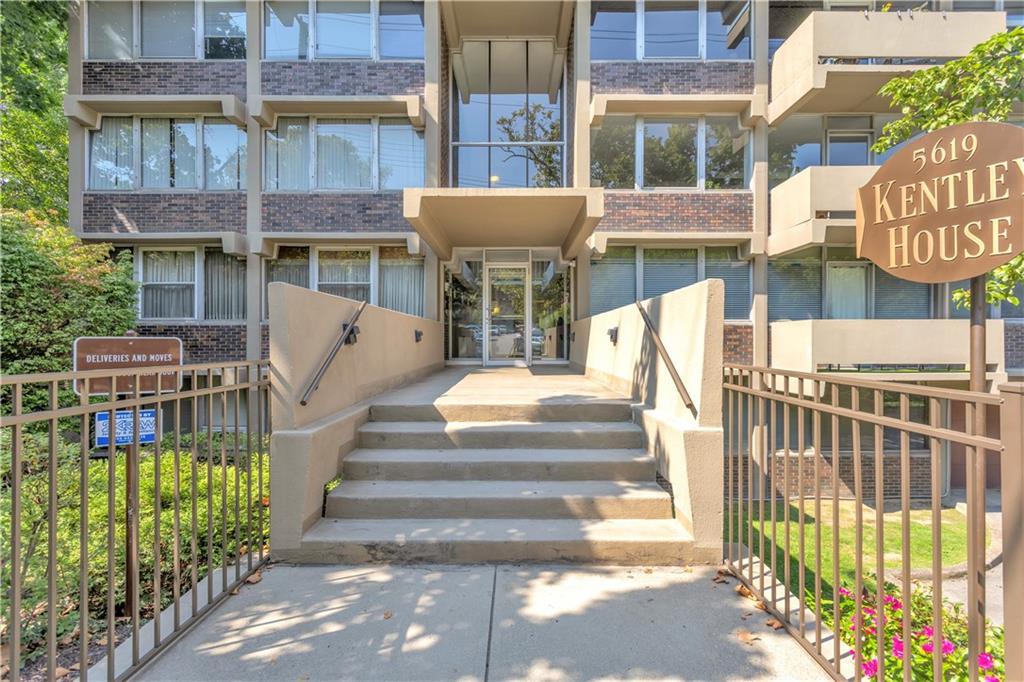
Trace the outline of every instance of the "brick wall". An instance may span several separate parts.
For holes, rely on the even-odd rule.
[[[87,61],[83,63],[83,94],[174,95],[234,94],[244,99],[246,95],[246,65],[245,61],[223,60],[199,60],[159,61],[140,60],[136,61]]]
[[[264,61],[261,65],[262,90],[264,95],[389,95],[423,94],[425,78],[423,62],[351,60],[325,60],[321,61]]]
[[[244,324],[166,324],[141,322],[135,326],[140,335],[149,336],[167,336],[181,338],[186,364],[241,360],[245,360],[246,340],[246,328]]]
[[[670,192],[606,191],[604,197],[604,216],[598,225],[596,231],[640,231],[661,230],[671,232],[716,231],[728,232],[753,230],[753,196],[751,192]]]
[[[723,358],[725,363],[742,364],[753,364],[753,325],[726,324],[724,328],[723,349]]]
[[[246,200],[244,192],[86,192],[83,196],[83,231],[96,233],[229,231],[244,232],[246,223]]]
[[[591,86],[593,94],[726,94],[749,93],[754,90],[753,62],[695,61],[611,61],[591,63]]]
[[[263,193],[262,198],[262,226],[264,231],[273,232],[304,231],[333,231],[356,232],[388,231],[399,232],[413,231],[403,216],[403,200],[401,192],[383,192],[379,193]]]
[[[1024,368],[1024,320],[1012,319],[1007,319],[1004,323],[1004,347],[1006,366],[1013,369]]]

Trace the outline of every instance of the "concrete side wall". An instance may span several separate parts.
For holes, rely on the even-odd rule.
[[[425,80],[424,63],[412,61],[327,60],[311,61],[262,61],[261,66],[262,93],[266,95],[382,95],[423,94]]]
[[[714,560],[721,547],[723,466],[722,393],[722,367],[724,288],[722,280],[709,280],[642,302],[695,405],[695,413],[686,408],[636,306],[632,304],[578,321],[574,324],[575,341],[570,352],[571,363],[595,379],[641,402],[636,419],[644,430],[648,449],[657,459],[660,473],[672,484],[677,518],[692,531],[697,547],[705,550],[707,560]],[[613,344],[607,332],[616,328],[618,340]]]
[[[604,195],[604,215],[595,232],[618,231],[711,232],[747,232],[753,230],[753,194],[747,191],[701,192],[607,191]]]
[[[754,92],[754,63],[729,61],[681,61],[609,61],[593,62],[590,67],[590,82],[593,94],[733,94]]]

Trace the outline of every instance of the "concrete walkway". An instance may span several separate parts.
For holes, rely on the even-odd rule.
[[[827,676],[793,639],[766,626],[767,616],[735,593],[732,584],[713,584],[715,568],[622,568],[591,566],[275,566],[264,571],[262,582],[247,586],[226,601],[138,676],[139,680],[571,680],[598,679],[819,680]],[[744,630],[759,637],[749,645],[739,639]]]

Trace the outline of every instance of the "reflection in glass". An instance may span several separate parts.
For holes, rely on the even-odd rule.
[[[705,189],[740,189],[746,187],[746,166],[749,135],[746,130],[740,130],[738,118],[733,117],[710,117],[706,119],[705,130],[706,155],[705,160]]]
[[[828,139],[828,165],[837,166],[855,166],[866,165],[870,163],[870,154],[871,136],[867,134],[850,133],[844,134],[834,134],[830,133]]]
[[[633,0],[593,0],[591,12],[591,60],[632,60],[636,58],[636,8]]]
[[[446,268],[446,312],[451,322],[448,329],[448,359],[481,359],[483,355],[483,326],[482,321],[483,285],[482,279],[483,265],[480,260],[465,262],[459,271],[453,272]]]
[[[380,3],[379,18],[379,51],[381,59],[424,59],[424,1],[385,0]]]
[[[197,142],[195,120],[190,118],[144,118],[142,122],[142,158],[141,162],[142,178],[142,186],[146,188],[181,188],[192,189],[196,188],[196,146]]]
[[[424,183],[424,152],[423,133],[413,128],[408,119],[382,118],[379,123],[380,187],[384,189],[399,189],[407,187],[421,187]]]
[[[207,0],[204,4],[204,38],[205,58],[210,59],[246,59],[246,16],[244,0]]]
[[[133,55],[133,25],[132,4],[130,0],[89,0],[87,7],[88,15],[87,27],[88,31],[88,58],[93,59],[131,59]]]
[[[471,146],[459,146],[455,148],[454,173],[456,185],[460,187],[489,187],[489,148],[483,146],[479,147]]]
[[[706,19],[706,55],[708,59],[750,59],[750,22],[751,16],[750,3],[736,0],[708,0]]]
[[[345,250],[319,250],[318,255],[318,274],[317,289],[325,293],[361,301],[370,301],[370,251],[366,249],[347,249]]]
[[[265,190],[270,191],[308,190],[310,181],[309,160],[309,122],[307,118],[279,117],[276,129],[266,131],[265,162]]]
[[[782,182],[808,167],[820,165],[822,153],[823,121],[820,116],[809,116],[797,115],[786,119],[780,126],[769,129],[769,180],[772,187]]]
[[[317,122],[316,131],[316,145],[317,187],[324,189],[371,188],[371,170],[372,130],[370,121],[361,119],[322,119]]]
[[[196,23],[194,0],[164,0],[160,2],[142,2],[140,7],[141,41],[141,52],[143,57],[194,57],[196,53],[195,39]]]
[[[565,274],[556,271],[554,261],[538,260],[532,262],[532,327],[530,337],[532,360],[567,360],[567,344],[569,320],[568,295],[568,283]]]
[[[310,28],[309,5],[305,0],[266,0],[264,7],[264,55],[267,60],[287,60],[306,59]]]
[[[634,188],[635,182],[636,120],[632,117],[622,116],[610,116],[605,118],[601,127],[591,129],[591,186],[616,189]]]
[[[527,87],[527,43],[523,41],[495,41],[490,43],[490,142],[526,140],[526,119],[528,110]]]
[[[89,188],[98,190],[117,189],[131,189],[133,185],[133,119],[129,117],[116,117],[104,116],[99,129],[90,133]]]
[[[244,189],[246,185],[246,152],[247,140],[246,131],[223,118],[204,118],[203,142],[204,148],[204,173],[206,190],[229,190]]]
[[[316,0],[316,54],[318,58],[360,57],[369,58],[371,54],[371,17],[369,0]]]
[[[489,360],[499,360],[526,359],[525,336],[525,320],[526,268],[521,266],[516,267],[490,267],[487,272],[490,305],[488,317],[489,338],[488,355]]]
[[[676,119],[672,120],[644,120],[644,135],[643,186],[651,188],[656,187],[695,187],[697,183],[697,119]]]
[[[699,57],[699,2],[695,0],[646,0],[644,12],[644,57],[650,58]]]

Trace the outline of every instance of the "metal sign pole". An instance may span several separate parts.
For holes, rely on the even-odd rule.
[[[986,483],[985,450],[971,447],[968,451],[966,482],[968,489],[967,502],[970,508],[968,518],[972,527],[968,532],[970,550],[968,556],[968,602],[981,616],[978,623],[969,624],[968,635],[970,652],[980,652],[984,650],[985,583],[985,491]],[[977,392],[986,392],[986,320],[987,316],[986,283],[987,274],[970,278],[971,301],[970,336],[970,371],[969,390]],[[981,405],[975,405],[973,415],[964,415],[974,419],[973,432],[978,435],[986,434],[986,411]]]

